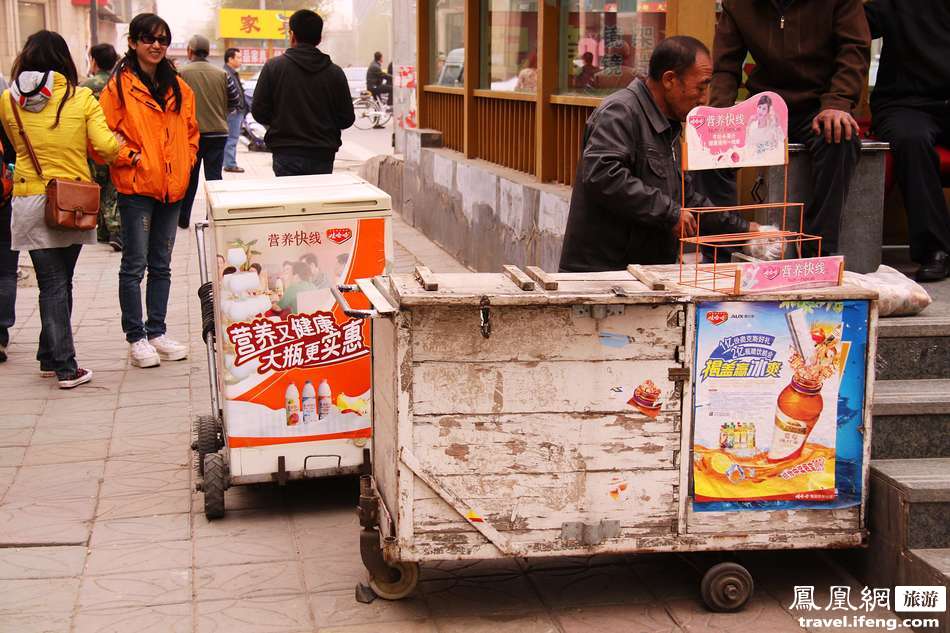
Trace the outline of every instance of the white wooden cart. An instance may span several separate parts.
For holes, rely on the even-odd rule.
[[[742,512],[695,512],[692,492],[693,390],[697,304],[705,300],[723,300],[723,295],[675,285],[678,266],[647,269],[653,290],[628,272],[551,275],[507,266],[505,274],[434,274],[419,268],[416,274],[374,278],[340,290],[365,293],[374,307],[370,311],[349,310],[344,297],[336,295],[347,314],[373,317],[373,475],[363,478],[361,495],[362,551],[375,593],[395,600],[411,593],[418,580],[418,564],[425,561],[627,553],[859,547],[866,543],[865,503],[871,428],[870,406],[861,411],[864,438],[859,502],[848,508]],[[721,563],[708,571],[702,582],[703,598],[712,610],[738,610],[752,593],[752,578],[740,564]],[[868,359],[873,359],[876,334],[876,295],[858,288],[845,286],[768,296],[736,297],[739,301],[868,300]],[[664,396],[649,416],[630,406],[631,388],[651,379]],[[873,362],[867,361],[865,404],[871,401]]]

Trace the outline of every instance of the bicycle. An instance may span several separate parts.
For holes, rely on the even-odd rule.
[[[353,104],[355,116],[355,120],[354,124],[358,129],[367,130],[377,127],[384,127],[391,119],[393,114],[393,110],[392,106],[383,102],[368,91],[362,91],[359,97],[353,99]]]

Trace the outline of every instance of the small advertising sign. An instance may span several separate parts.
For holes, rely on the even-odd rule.
[[[686,125],[687,165],[683,167],[692,171],[725,168],[778,165],[786,163],[786,141],[788,134],[788,112],[786,104],[778,94],[771,92],[758,93],[745,101],[729,108],[698,107],[689,112]]]
[[[750,294],[772,292],[791,289],[814,288],[840,285],[844,269],[844,258],[840,256],[828,256],[830,257],[810,258],[776,261],[748,262],[739,264],[737,273],[740,277],[739,285],[741,294]]]
[[[699,510],[768,510],[819,507],[847,507],[860,503],[863,423],[869,307],[867,301],[812,302],[808,301],[707,302],[697,305],[697,337],[695,375],[693,471],[694,483],[694,509]]]

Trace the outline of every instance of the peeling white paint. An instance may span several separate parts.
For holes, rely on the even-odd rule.
[[[494,209],[496,208],[496,196],[498,188],[498,177],[482,169],[468,165],[460,162],[457,166],[457,189],[461,195],[463,213],[471,223],[475,215],[475,206],[480,205],[486,205]]]
[[[538,229],[543,232],[547,232],[559,237],[563,237],[567,221],[569,206],[569,201],[559,196],[547,192],[541,191],[538,216]]]
[[[455,161],[436,153],[433,156],[433,178],[436,184],[451,191],[454,184]]]
[[[524,189],[523,185],[504,179],[500,179],[500,195],[498,213],[501,222],[513,230],[517,237],[521,238],[525,236],[524,225]]]
[[[418,165],[420,161],[421,138],[419,134],[415,133],[411,133],[407,135],[406,142],[406,161]]]

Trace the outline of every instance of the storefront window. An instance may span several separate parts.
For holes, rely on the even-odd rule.
[[[429,3],[430,9],[431,40],[430,47],[430,82],[435,84],[460,88],[463,84],[464,42],[464,0],[434,0]]]
[[[46,28],[45,9],[45,5],[40,3],[26,2],[18,2],[18,18],[20,30],[20,46],[24,45],[28,37],[32,34]]]
[[[481,87],[502,91],[536,92],[538,80],[538,59],[537,55],[538,33],[538,9],[536,0],[482,0],[482,58]]]
[[[666,2],[649,2],[642,0],[561,0],[559,86],[559,94],[576,94],[596,96],[606,95],[626,86],[637,77],[647,77],[650,57],[657,44],[666,36]]]

